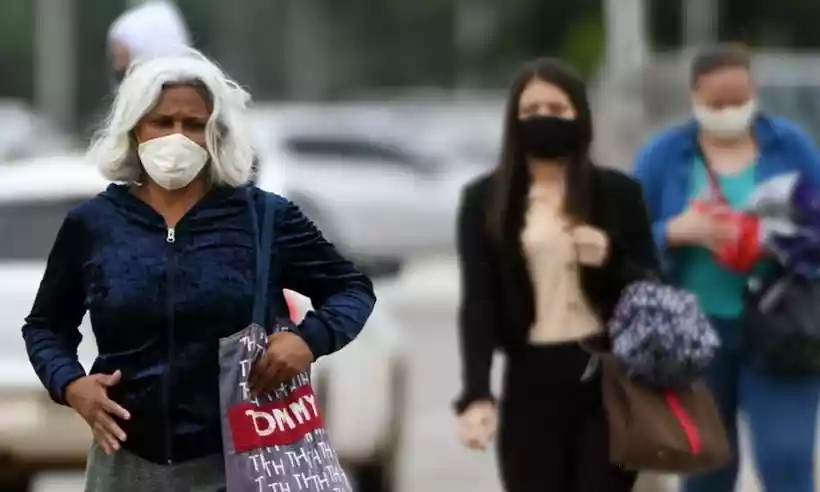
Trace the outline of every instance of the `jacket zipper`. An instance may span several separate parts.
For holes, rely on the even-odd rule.
[[[174,253],[175,233],[175,227],[168,227],[165,241],[168,245],[167,254],[167,268],[166,268],[168,323],[167,321],[168,334],[168,345],[167,360],[168,368],[165,375],[162,394],[162,399],[164,426],[164,433],[163,431],[166,461],[169,465],[173,463],[172,434],[172,428],[170,412],[171,408],[170,401],[172,378],[174,343],[174,333],[175,329],[174,322],[173,277],[172,269],[176,267]]]

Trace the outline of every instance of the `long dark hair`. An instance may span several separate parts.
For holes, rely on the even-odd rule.
[[[567,163],[565,170],[566,191],[563,205],[566,213],[573,221],[584,222],[589,220],[592,209],[591,179],[594,166],[589,156],[593,135],[592,117],[584,82],[575,72],[560,61],[552,58],[539,58],[524,65],[512,83],[507,100],[500,160],[494,175],[494,189],[488,213],[487,222],[489,232],[500,243],[518,242],[518,236],[523,225],[526,199],[531,182],[526,163],[526,157],[521,147],[518,122],[519,116],[519,100],[522,93],[531,81],[539,80],[555,85],[566,93],[575,109],[581,129],[582,151],[571,157],[572,162]]]

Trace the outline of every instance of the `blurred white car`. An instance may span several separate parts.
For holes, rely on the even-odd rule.
[[[384,104],[395,116],[410,126],[408,130],[413,145],[425,152],[432,152],[444,156],[457,165],[473,167],[476,172],[484,172],[496,166],[499,157],[502,138],[506,94],[489,91],[483,91],[478,93],[463,93],[425,94],[391,97]]]
[[[81,155],[35,159],[0,168],[0,286],[0,455],[12,456],[23,471],[34,471],[56,467],[83,467],[91,437],[85,425],[71,410],[52,403],[35,374],[28,360],[20,330],[34,299],[56,233],[67,211],[103,190],[108,184],[93,166],[85,164]],[[392,472],[398,447],[406,390],[407,369],[398,326],[386,302],[379,302],[362,334],[350,345],[338,353],[319,361],[315,367],[314,380],[322,399],[326,422],[339,456],[363,491],[389,491],[392,483]],[[98,354],[87,316],[80,327],[84,337],[79,349],[80,362],[88,369]],[[310,304],[308,299],[291,292],[287,295],[295,309],[293,315],[300,319]]]
[[[418,144],[412,125],[407,125],[392,112],[374,105],[366,106],[325,105],[319,106],[260,106],[252,111],[253,130],[260,156],[258,184],[261,188],[283,194],[301,206],[334,243],[361,265],[397,262],[432,251],[453,250],[455,235],[455,215],[462,186],[482,170],[459,164],[444,152],[437,152]]]
[[[39,156],[56,154],[73,150],[77,148],[78,142],[71,136],[63,132],[41,115],[36,113],[28,104],[22,101],[9,99],[0,99],[0,128],[4,129],[0,135],[0,165],[6,162]]]

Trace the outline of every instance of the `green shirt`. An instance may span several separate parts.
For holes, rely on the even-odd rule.
[[[743,313],[743,295],[747,284],[748,274],[734,272],[717,263],[712,251],[702,247],[686,247],[681,252],[681,287],[695,293],[706,315],[725,318],[737,318]],[[746,207],[749,198],[756,186],[756,162],[736,174],[718,176],[723,195],[733,209],[740,210]],[[703,162],[699,157],[694,163],[690,180],[689,198],[692,200],[709,193],[709,175]]]

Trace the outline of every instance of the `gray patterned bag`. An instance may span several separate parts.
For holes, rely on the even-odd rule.
[[[257,291],[254,302],[254,323],[229,337],[220,340],[219,356],[220,372],[220,401],[227,492],[351,492],[352,488],[326,435],[322,417],[313,391],[309,372],[301,374],[272,393],[256,399],[249,394],[247,382],[251,367],[268,347],[268,333],[263,327],[268,304],[265,293],[268,282],[273,215],[270,197],[265,202],[261,240],[253,200],[249,200],[257,241]],[[281,323],[274,328],[273,332],[291,329]]]
[[[695,294],[652,280],[631,283],[623,291],[608,326],[612,347],[612,354],[619,360],[629,377],[656,387],[673,387],[689,384],[702,377],[703,372],[714,357],[720,343],[719,337],[702,311]]]

